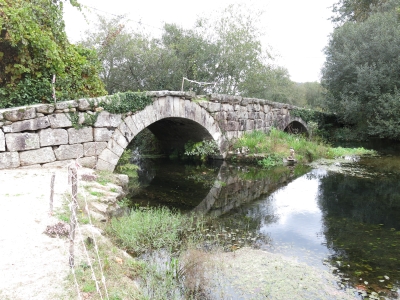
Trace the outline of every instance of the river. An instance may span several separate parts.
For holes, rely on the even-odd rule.
[[[217,161],[207,164],[200,164],[162,159],[142,161],[140,176],[141,187],[131,198],[135,205],[163,205],[179,209],[184,212],[197,211],[212,218],[211,232],[213,228],[218,228],[218,235],[221,231],[237,231],[236,239],[226,241],[225,248],[229,250],[247,246],[292,257],[313,267],[334,273],[339,279],[338,286],[344,289],[356,288],[355,299],[379,299],[398,299],[400,291],[400,157],[396,147],[380,148],[380,155],[376,157],[367,157],[359,159],[341,159],[332,164],[321,163],[311,166],[279,167],[267,170],[256,166],[236,164]]]

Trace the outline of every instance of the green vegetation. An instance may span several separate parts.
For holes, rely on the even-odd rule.
[[[196,94],[219,93],[266,99],[300,105],[319,105],[324,90],[318,82],[298,84],[291,81],[287,70],[274,64],[268,47],[260,43],[265,33],[258,27],[263,13],[242,5],[231,5],[211,16],[198,18],[191,29],[185,29],[175,24],[165,24],[159,38],[137,30],[133,30],[125,26],[126,21],[122,16],[109,20],[100,16],[95,30],[87,33],[81,44],[96,50],[104,66],[100,75],[109,94],[131,90],[180,90],[183,76],[194,81],[214,83],[210,85],[200,85],[185,81],[184,90],[193,90]]]
[[[245,134],[234,144],[234,148],[238,148],[240,149],[244,147],[249,150],[249,154],[263,154],[264,158],[260,159],[259,164],[266,167],[270,167],[278,165],[282,163],[283,159],[289,156],[289,149],[292,148],[295,150],[295,157],[298,162],[303,163],[307,163],[320,158],[331,158],[341,157],[347,155],[355,155],[374,154],[375,152],[371,150],[367,150],[363,148],[354,148],[356,149],[337,147],[339,148],[333,148],[318,139],[311,141],[307,137],[300,135],[293,135],[273,128],[267,133],[259,131],[255,131]]]
[[[337,20],[341,23],[334,31],[325,50],[326,60],[322,73],[322,85],[327,89],[327,96],[323,106],[330,111],[337,114],[339,120],[357,132],[358,139],[365,139],[371,136],[375,136],[397,140],[400,140],[400,124],[398,118],[400,107],[400,95],[397,89],[400,87],[400,65],[398,44],[400,43],[400,20],[399,16],[400,0],[342,0],[334,8],[334,12],[339,13]]]
[[[194,142],[190,140],[184,145],[185,150],[184,155],[194,157],[203,161],[204,161],[210,156],[215,155],[219,153],[219,149],[218,146],[214,140],[205,140],[198,142]]]
[[[115,237],[119,245],[131,253],[139,254],[151,249],[159,249],[163,248],[170,249],[176,248],[180,242],[182,228],[187,228],[188,224],[188,219],[177,212],[171,211],[166,208],[139,208],[131,212],[130,216],[125,216],[111,221],[110,227],[108,227],[108,232]]]
[[[52,102],[52,83],[53,75],[56,76],[55,93],[58,100],[76,99],[84,97],[94,97],[106,94],[103,84],[99,76],[101,66],[95,51],[78,45],[73,45],[68,42],[64,27],[63,14],[63,1],[39,0],[32,1],[20,0],[0,0],[0,75],[0,108],[47,102]],[[76,0],[69,0],[73,6],[80,7]]]

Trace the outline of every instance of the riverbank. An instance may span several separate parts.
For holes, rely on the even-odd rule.
[[[65,208],[64,197],[69,187],[66,169],[20,169],[0,171],[0,183],[2,187],[0,194],[0,226],[6,230],[0,231],[0,239],[1,243],[0,254],[3,259],[0,265],[0,295],[2,299],[75,299],[79,293],[83,299],[100,299],[95,283],[91,282],[92,275],[81,246],[76,249],[76,273],[78,289],[71,276],[68,263],[68,240],[64,238],[52,238],[45,234],[46,227],[58,223],[60,218],[49,215],[50,182],[52,173],[56,173],[54,201],[54,210]],[[211,254],[201,250],[201,255],[190,255],[191,258],[197,257],[207,264],[218,265],[220,277],[215,283],[222,278],[229,281],[232,288],[244,294],[248,293],[262,297],[266,287],[271,297],[277,299],[287,299],[287,295],[316,293],[320,295],[327,295],[327,299],[354,299],[351,294],[344,292],[335,286],[335,278],[327,272],[323,274],[318,270],[300,263],[291,258],[262,251],[245,248],[245,249],[227,253],[219,252]],[[102,234],[102,230],[82,224],[83,234],[81,238],[85,241],[102,293],[107,289],[102,287],[101,278],[93,245],[88,238],[94,235],[96,238],[108,293],[115,299],[142,299],[154,292],[153,299],[163,299],[164,295],[157,282],[139,284],[142,278],[148,275],[149,269],[144,268],[144,262],[131,257],[114,245]],[[227,295],[233,291],[225,291],[226,284],[204,286],[217,300],[221,292]],[[201,274],[194,269],[191,278],[201,279]],[[102,192],[92,189],[86,189],[88,196]],[[258,284],[259,290],[256,289],[256,279],[265,281],[263,285]],[[189,253],[184,251],[179,258],[184,263],[184,257]],[[264,270],[263,276],[258,276],[260,270]],[[209,278],[213,276],[213,272],[205,275]],[[310,299],[307,295],[299,299]],[[83,170],[79,169],[79,174],[82,175]],[[303,276],[297,275],[300,270]],[[165,277],[160,278],[165,282]],[[154,273],[156,279],[158,274]]]

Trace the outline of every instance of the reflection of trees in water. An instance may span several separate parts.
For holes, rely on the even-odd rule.
[[[385,177],[370,179],[348,176],[341,174],[331,174],[320,179],[319,206],[323,213],[324,232],[328,247],[335,252],[330,259],[335,266],[339,265],[339,270],[352,279],[352,284],[361,284],[365,281],[369,282],[368,287],[376,291],[383,291],[389,294],[393,284],[399,285],[400,271],[400,259],[398,249],[400,245],[400,182],[398,177]],[[384,275],[390,276],[390,281],[384,279]],[[363,278],[362,282],[358,278]]]

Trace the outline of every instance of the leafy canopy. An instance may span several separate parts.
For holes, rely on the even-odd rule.
[[[400,0],[387,1],[381,8],[371,12],[368,18],[362,22],[347,22],[335,29],[331,37],[329,44],[325,50],[326,60],[323,70],[322,84],[329,91],[325,104],[329,110],[336,113],[347,124],[356,125],[361,132],[371,135],[378,135],[382,137],[400,139],[400,124],[393,113],[398,111],[398,103],[400,99],[397,90],[400,85],[400,50],[398,46],[400,42],[400,20],[398,10]]]
[[[105,94],[102,82],[98,76],[100,66],[95,51],[79,46],[72,45],[68,42],[62,17],[63,7],[63,1],[59,0],[0,0],[0,103],[0,107],[7,107],[51,101],[52,97],[51,83],[53,74],[57,77],[56,89],[56,98],[62,100],[89,96],[97,96]],[[80,7],[76,0],[69,0],[72,5]]]

